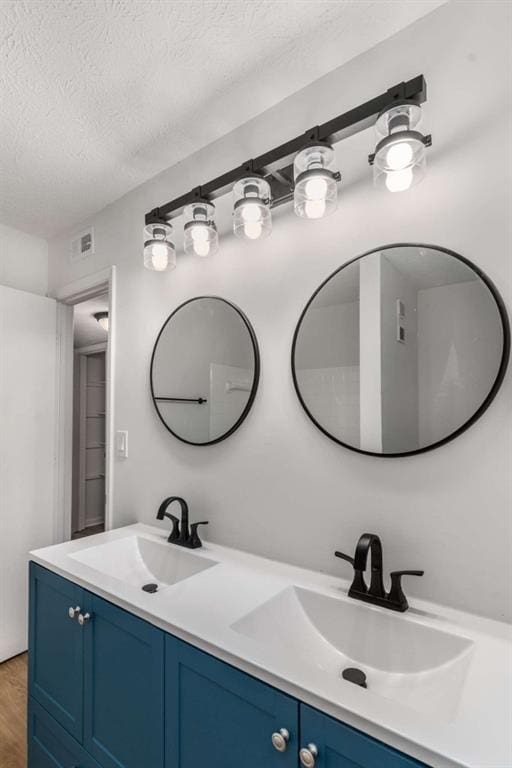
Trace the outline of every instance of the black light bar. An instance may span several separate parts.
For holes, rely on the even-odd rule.
[[[370,127],[382,111],[392,106],[394,101],[410,101],[420,105],[426,101],[426,81],[422,74],[410,80],[397,84],[380,95],[349,111],[313,128],[275,148],[239,166],[153,210],[146,214],[144,223],[149,224],[159,221],[168,221],[182,214],[185,206],[201,199],[214,200],[231,191],[234,183],[248,175],[259,175],[267,179],[272,188],[272,207],[288,202],[293,196],[293,161],[296,154],[313,142],[326,143],[331,145]]]

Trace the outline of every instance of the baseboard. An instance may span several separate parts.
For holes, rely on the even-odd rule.
[[[104,516],[100,516],[91,520],[87,520],[85,526],[84,530],[88,528],[96,526],[104,523]]]

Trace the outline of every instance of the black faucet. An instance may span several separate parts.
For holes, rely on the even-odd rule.
[[[415,570],[394,571],[390,573],[391,579],[391,587],[389,593],[385,591],[383,581],[383,567],[382,546],[380,538],[376,534],[365,533],[358,540],[354,558],[336,550],[335,556],[347,561],[354,567],[354,577],[348,593],[350,597],[397,611],[403,612],[407,610],[409,606],[405,595],[402,590],[401,583],[401,577],[405,575],[423,576],[425,571]],[[367,587],[364,577],[369,552],[371,552],[371,571],[370,586]]]
[[[157,519],[162,520],[166,517],[172,521],[173,525],[171,532],[168,538],[168,542],[187,548],[193,549],[202,547],[202,543],[199,537],[197,530],[199,525],[208,525],[207,521],[194,523],[189,527],[189,512],[187,503],[182,497],[172,496],[165,499],[160,506],[157,515]],[[178,502],[181,508],[181,527],[179,518],[166,511],[170,504],[175,501]]]

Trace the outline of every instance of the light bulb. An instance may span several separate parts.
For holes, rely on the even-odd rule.
[[[405,168],[407,169],[391,171],[387,173],[385,183],[389,192],[399,192],[407,190],[411,185],[413,181],[413,172],[412,168]]]
[[[413,158],[413,150],[409,142],[402,141],[391,145],[388,150],[386,156],[386,161],[387,165],[391,170],[396,171],[407,169],[407,167],[411,162]]]
[[[260,222],[261,218],[261,213],[260,206],[256,203],[252,203],[248,202],[241,205],[241,214],[244,222],[255,223]]]
[[[209,255],[210,251],[209,233],[207,227],[203,225],[196,225],[191,228],[191,235],[193,242],[193,248],[196,255],[204,257]]]
[[[215,211],[214,205],[205,200],[187,205],[184,210],[185,225],[184,230],[184,250],[187,255],[205,257],[212,255],[217,251],[218,245],[218,238],[217,233],[213,219]]]
[[[326,210],[326,204],[325,200],[306,200],[304,204],[304,211],[307,218],[314,219],[322,218],[325,214]]]
[[[210,252],[210,243],[206,238],[205,240],[201,239],[194,239],[194,243],[193,245],[196,255],[201,256],[208,256]]]
[[[168,246],[164,243],[153,243],[150,247],[151,259],[152,265],[154,270],[159,271],[163,271],[167,268],[168,264]]]
[[[191,228],[191,234],[192,238],[195,242],[202,241],[208,241],[208,232],[206,227],[201,225],[196,225]]]
[[[161,221],[157,221],[145,226],[144,231],[145,238],[144,247],[144,265],[146,269],[162,272],[169,269],[173,269],[176,265],[176,254],[174,245],[169,239],[172,232],[172,226],[168,223]]]
[[[265,178],[253,176],[247,176],[236,182],[233,187],[234,206],[233,211],[233,231],[236,236],[247,241],[255,241],[270,234],[272,227],[270,205],[271,192],[270,185]]]
[[[323,201],[326,196],[328,188],[327,182],[325,178],[321,176],[316,176],[308,179],[305,185],[305,195],[309,200],[318,201]]]
[[[246,221],[244,225],[244,233],[247,238],[252,240],[256,240],[261,236],[263,229],[262,223],[258,221]]]

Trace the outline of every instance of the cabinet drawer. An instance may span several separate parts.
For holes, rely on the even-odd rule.
[[[34,699],[30,698],[28,713],[28,768],[101,768],[83,749]]]

